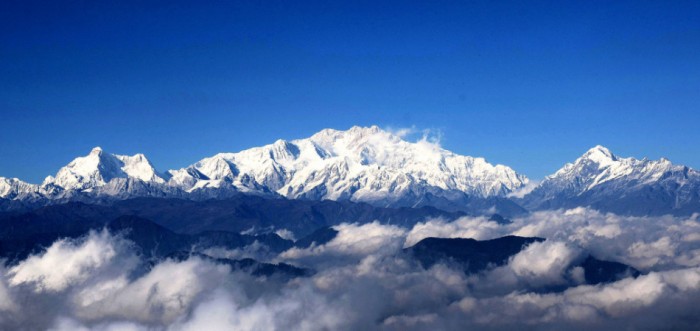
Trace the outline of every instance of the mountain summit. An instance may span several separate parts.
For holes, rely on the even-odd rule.
[[[481,208],[489,209],[493,203],[513,204],[502,197],[526,184],[529,179],[502,165],[492,165],[482,158],[459,155],[443,149],[439,145],[424,138],[415,142],[406,141],[399,135],[375,126],[369,127],[356,126],[345,131],[325,129],[308,138],[289,141],[279,140],[271,144],[234,153],[221,153],[204,159],[186,168],[159,173],[142,153],[131,156],[109,154],[97,146],[86,156],[77,158],[58,171],[54,178],[50,176],[40,185],[27,184],[17,180],[2,179],[0,183],[0,198],[13,199],[24,196],[39,197],[51,200],[87,199],[91,196],[120,199],[143,196],[175,197],[200,199],[226,197],[239,192],[295,199],[322,200],[346,200],[369,203],[374,205],[400,207],[433,206],[450,210],[469,210],[475,202]],[[485,204],[487,199],[496,199]]]
[[[59,170],[55,177],[50,177],[46,179],[42,185],[55,185],[67,190],[84,190],[105,185],[115,178],[125,178],[137,179],[144,182],[164,184],[166,179],[159,175],[146,157],[142,154],[137,154],[133,156],[115,155],[104,152],[100,147],[94,147],[87,156],[76,158],[67,165]]]
[[[580,206],[589,206],[602,210],[625,214],[662,214],[672,212],[687,214],[700,210],[700,172],[681,165],[674,165],[668,159],[653,160],[617,157],[605,147],[595,146],[573,162],[565,165],[555,173],[545,178],[534,190],[524,197],[523,204],[530,209],[570,208]]]
[[[389,206],[416,206],[430,199],[447,200],[458,200],[466,197],[485,198],[503,196],[527,183],[528,179],[505,166],[488,164],[484,159],[454,154],[425,139],[414,142],[407,142],[394,133],[375,127],[355,127],[345,131],[325,129],[308,138],[289,141],[279,140],[272,144],[235,153],[222,153],[202,160],[189,167],[171,172],[171,184],[179,186],[190,192],[208,188],[231,186],[242,192],[270,191],[288,198],[322,200],[320,199],[360,201]]]
[[[603,146],[593,147],[572,163],[568,163],[530,190],[527,178],[507,166],[490,164],[484,158],[459,155],[444,149],[425,137],[416,141],[408,141],[400,134],[374,126],[364,127],[355,126],[347,130],[325,129],[307,138],[288,141],[278,140],[271,144],[234,153],[219,153],[181,169],[159,173],[142,153],[131,156],[110,154],[95,146],[88,155],[76,158],[40,185],[25,183],[18,179],[0,178],[0,210],[59,203],[69,201],[97,202],[143,197],[175,198],[196,200],[228,198],[242,193],[277,198],[363,202],[380,207],[433,207],[444,210],[483,214],[497,213],[510,217],[532,210],[570,208],[585,206],[614,213],[644,215],[672,214],[687,215],[700,211],[700,172],[664,159],[652,160],[619,157]]]

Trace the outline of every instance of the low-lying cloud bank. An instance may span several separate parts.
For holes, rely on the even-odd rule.
[[[252,276],[197,257],[182,261],[166,260],[153,264],[136,255],[131,243],[105,231],[94,232],[79,240],[59,240],[39,254],[0,270],[0,329],[105,330],[318,330],[531,329],[543,330],[578,329],[699,329],[700,319],[700,227],[696,216],[684,219],[669,217],[625,217],[583,209],[558,212],[538,212],[504,225],[479,217],[462,218],[455,221],[431,220],[408,229],[376,223],[339,225],[337,237],[324,245],[314,245],[305,249],[294,248],[275,256],[256,246],[244,252],[272,262],[284,262],[313,268],[317,271],[313,276],[285,280]],[[427,237],[462,237],[482,240],[510,235],[545,237],[546,241],[532,244],[510,259],[507,264],[471,276],[442,263],[426,270],[404,254],[402,248],[410,246]],[[642,276],[596,286],[583,285],[582,274],[566,267],[589,252],[600,259],[626,263],[644,272]],[[566,286],[561,292],[549,293],[535,290],[549,286]],[[242,251],[231,252],[221,249],[208,252],[225,256],[241,256]]]
[[[465,217],[452,222],[441,220],[433,220],[418,224],[409,232],[404,246],[410,246],[427,237],[490,239],[510,235],[547,238],[551,241],[561,241],[584,248],[598,258],[622,262],[643,271],[658,271],[684,267],[692,267],[700,265],[700,225],[698,213],[688,218],[678,218],[670,216],[650,217],[621,216],[585,208],[578,208],[565,211],[547,211],[532,213],[526,217],[514,219],[510,224],[502,225],[483,217]]]

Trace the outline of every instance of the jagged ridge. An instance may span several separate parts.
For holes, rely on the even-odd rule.
[[[595,146],[572,163],[568,163],[552,175],[548,176],[520,202],[530,209],[571,208],[581,206],[589,206],[601,210],[625,214],[647,215],[672,213],[685,214],[700,211],[700,172],[682,165],[675,165],[666,159],[654,160],[619,157],[603,146]]]
[[[57,172],[56,177],[49,177],[39,186],[4,179],[0,187],[1,197],[12,199],[27,197],[34,199],[73,200],[94,197],[124,198],[142,196],[205,198],[226,197],[238,192],[285,197],[294,199],[362,201],[382,206],[409,206],[436,205],[447,208],[449,203],[466,206],[470,200],[503,196],[527,183],[527,178],[502,165],[491,165],[483,159],[454,154],[424,139],[414,143],[403,140],[399,135],[373,127],[354,127],[346,131],[325,129],[309,138],[290,141],[279,140],[272,144],[235,153],[221,153],[205,159],[183,169],[158,173],[142,153],[133,156],[111,155],[96,147],[86,157],[79,157]]]
[[[139,197],[160,197],[194,199],[227,198],[241,193],[294,199],[366,202],[380,207],[410,207],[431,206],[450,211],[493,212],[514,215],[525,211],[519,204],[530,210],[568,208],[583,206],[624,214],[690,214],[700,211],[700,172],[664,159],[656,160],[621,158],[602,146],[596,146],[548,177],[522,198],[505,199],[510,194],[527,185],[528,178],[503,165],[491,165],[483,159],[454,154],[425,139],[414,142],[405,141],[400,135],[373,127],[354,127],[346,131],[325,129],[308,138],[289,141],[279,140],[272,144],[235,153],[222,153],[203,159],[188,167],[163,173],[158,172],[144,155],[112,155],[96,147],[87,156],[77,158],[39,185],[25,183],[18,179],[0,178],[0,209],[11,209],[19,205],[39,205],[72,201],[88,202]]]

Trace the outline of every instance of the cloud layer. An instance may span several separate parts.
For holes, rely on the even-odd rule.
[[[535,213],[503,226],[482,217],[468,217],[449,222],[437,219],[418,224],[411,229],[376,223],[338,225],[336,238],[325,244],[302,249],[295,248],[275,256],[257,246],[238,251],[210,250],[221,256],[252,256],[271,262],[284,262],[313,268],[317,272],[313,276],[288,280],[252,276],[197,257],[184,260],[144,261],[128,241],[104,231],[92,233],[78,240],[59,240],[43,252],[0,270],[0,329],[103,330],[332,330],[514,329],[697,329],[700,323],[700,230],[696,216],[684,219],[669,217],[624,217],[583,209]],[[510,259],[507,264],[471,276],[442,263],[425,270],[401,250],[427,237],[463,237],[483,240],[509,235],[545,237],[546,241],[532,244]],[[645,272],[642,276],[598,286],[583,285],[582,272],[567,267],[589,253],[600,259],[627,263]],[[541,289],[554,286],[564,287],[560,292],[546,292]]]

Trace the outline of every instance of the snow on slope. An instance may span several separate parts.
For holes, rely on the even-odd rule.
[[[102,186],[117,178],[127,178],[136,179],[150,183],[158,183],[162,184],[167,181],[158,174],[151,164],[143,154],[137,154],[133,156],[115,155],[104,152],[101,148],[96,147],[86,156],[77,158],[64,167],[59,170],[55,177],[48,177],[41,186],[55,185],[67,190],[84,190]]]
[[[16,178],[10,178],[0,177],[0,198],[13,199],[21,199],[25,198],[30,195],[35,194],[39,191],[39,186],[34,184],[30,184],[22,181]]]
[[[700,172],[681,165],[675,165],[666,159],[654,160],[617,157],[604,146],[594,146],[574,162],[567,164],[555,173],[547,177],[530,193],[524,199],[526,205],[532,209],[571,207],[588,205],[601,207],[607,210],[631,212],[635,210],[660,213],[662,209],[668,210],[684,208],[693,208],[700,203]]]
[[[415,142],[406,141],[399,135],[373,127],[354,127],[345,131],[325,129],[308,138],[289,141],[279,140],[271,144],[234,153],[220,153],[182,169],[159,173],[142,154],[131,156],[113,155],[96,148],[86,156],[77,158],[59,170],[55,177],[49,176],[41,185],[29,184],[17,179],[0,178],[0,199],[39,203],[76,200],[91,202],[93,198],[170,197],[200,199],[229,197],[239,192],[299,199],[321,200],[325,199],[367,202],[379,206],[433,206],[441,209],[485,212],[493,210],[516,213],[524,210],[507,197],[532,210],[587,206],[623,214],[690,214],[700,211],[700,172],[664,159],[653,160],[618,157],[602,146],[596,146],[536,185],[528,185],[528,179],[505,166],[488,164],[483,158],[457,155],[424,138]]]
[[[429,191],[439,195],[443,192],[458,192],[479,197],[503,196],[527,183],[527,178],[502,165],[491,165],[482,158],[476,158],[454,154],[425,139],[411,144],[393,133],[375,127],[354,127],[346,131],[328,129],[323,130],[309,138],[290,141],[279,140],[272,144],[235,153],[223,153],[202,160],[187,168],[172,172],[171,185],[179,185],[192,192],[203,188],[231,185],[242,191],[258,191],[263,187],[289,198],[348,200],[371,202],[383,201],[394,202],[408,196],[416,197]]]
[[[91,196],[125,198],[140,196],[168,196],[202,198],[226,197],[236,192],[289,197],[295,199],[321,199],[361,201],[381,205],[434,205],[448,201],[461,205],[471,198],[502,197],[527,183],[527,178],[502,165],[491,165],[483,159],[454,154],[425,139],[414,142],[406,141],[396,134],[373,127],[354,127],[346,131],[325,129],[308,138],[289,141],[279,140],[269,145],[249,149],[236,153],[222,153],[204,159],[186,168],[160,174],[142,154],[128,156],[108,154],[97,146],[86,156],[77,158],[59,170],[55,177],[50,176],[40,185],[27,184],[17,180],[1,179],[0,184],[0,198],[19,198],[24,194],[38,195],[50,199],[62,199],[85,198]]]

